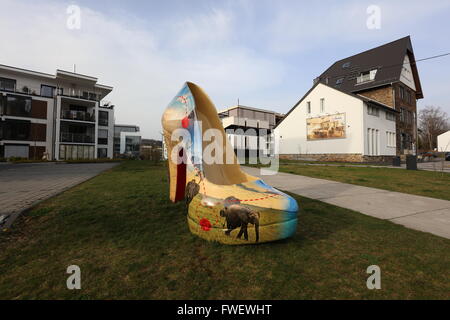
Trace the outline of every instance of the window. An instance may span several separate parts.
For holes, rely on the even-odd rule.
[[[6,140],[25,140],[25,141],[29,140],[31,135],[30,134],[31,123],[29,121],[13,120],[7,120],[3,122],[2,134],[2,138]]]
[[[41,85],[41,91],[40,95],[46,97],[51,97],[51,99],[54,95],[54,93],[55,87],[45,85]]]
[[[97,158],[107,158],[107,148],[98,148],[98,151]]]
[[[6,110],[5,114],[8,115],[12,116],[16,116],[31,117],[31,109],[32,107],[31,102],[32,102],[31,98],[27,97],[19,96],[14,96],[8,95],[6,98]]]
[[[6,97],[4,97],[4,96],[0,94],[0,116],[4,114],[6,110]],[[1,125],[1,120],[0,123]]]
[[[414,117],[414,113],[408,110],[406,112],[406,123],[409,124],[413,124],[415,120]]]
[[[405,98],[405,91],[404,87],[400,86],[399,89],[399,95],[400,99],[404,100]]]
[[[321,98],[320,101],[320,111],[321,113],[325,112],[324,98]]]
[[[141,137],[139,136],[127,136],[125,140],[126,145],[125,146],[125,152],[138,152],[140,149]]]
[[[108,126],[109,120],[108,122],[109,113],[106,111],[99,111],[98,116],[99,114],[99,122],[98,124],[102,126]]]
[[[108,144],[108,130],[103,129],[99,129],[98,132],[98,144],[104,144],[102,145]]]
[[[396,118],[394,113],[387,111],[386,114],[386,119],[388,120],[395,121]]]
[[[376,107],[369,105],[368,106],[368,114],[373,116],[377,116],[378,118],[379,114],[379,109]]]
[[[357,78],[357,84],[366,82],[375,80],[376,72],[377,74],[377,69],[371,69],[373,70],[361,72],[360,74]]]
[[[16,80],[4,78],[0,78],[0,90],[10,91],[14,92],[16,88]]]
[[[93,100],[96,101],[98,99],[97,94],[90,92],[89,92],[88,96],[89,100]]]
[[[411,91],[407,89],[406,92],[406,100],[410,105],[412,102],[412,96]]]
[[[344,79],[345,78],[340,78],[336,80],[336,85],[339,85],[343,83]]]
[[[379,131],[378,129],[368,128],[367,131],[367,154],[371,156],[379,155]]]
[[[343,69],[349,68],[351,64],[351,62],[345,62],[342,66]]]
[[[404,108],[400,108],[400,120],[401,122],[405,122],[405,113],[406,113]]]
[[[404,150],[404,149],[408,150],[412,150],[412,137],[410,134],[406,133],[402,133],[401,136],[401,149]]]
[[[310,114],[311,114],[311,103],[309,100],[307,103],[307,113]]]
[[[60,160],[64,160],[89,159],[94,159],[94,146],[80,145],[68,145],[62,144],[60,145],[59,156]]]
[[[395,132],[386,131],[386,143],[387,147],[396,147],[396,137]]]

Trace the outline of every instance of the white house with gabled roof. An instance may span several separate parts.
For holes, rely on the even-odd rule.
[[[437,136],[437,151],[440,152],[450,152],[450,130]]]
[[[395,130],[395,111],[390,107],[378,102],[359,95],[346,93],[318,81],[291,110],[278,125],[275,132],[279,139],[279,154],[281,158],[296,159],[311,159],[327,161],[353,161],[357,162],[371,160],[382,160],[396,155]]]

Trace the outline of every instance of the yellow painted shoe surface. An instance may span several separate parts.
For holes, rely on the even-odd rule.
[[[261,179],[248,175],[242,171],[224,131],[216,110],[208,96],[197,85],[187,82],[167,107],[162,119],[164,137],[168,152],[168,159],[170,192],[169,196],[172,201],[186,201],[188,208],[187,221],[191,232],[205,239],[228,244],[244,244],[273,241],[289,237],[296,233],[298,205],[296,201],[291,197],[266,184]],[[223,151],[214,154],[216,162],[205,158],[212,146]],[[217,140],[215,145],[211,145],[211,133],[220,133],[222,138]]]

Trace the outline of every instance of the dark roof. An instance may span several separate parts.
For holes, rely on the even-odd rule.
[[[381,103],[377,101],[361,95],[349,92],[346,92],[339,88],[335,86],[332,86],[328,84],[320,82],[316,82],[294,106],[288,111],[281,121],[277,124],[276,124],[275,128],[279,126],[298,105],[312,92],[317,85],[321,84],[336,90],[353,97],[361,100],[367,103],[375,104],[375,105],[384,109],[391,112],[398,113],[400,112],[398,111],[397,111],[391,107]]]
[[[423,98],[423,95],[414,56],[411,40],[409,36],[397,40],[340,60],[336,62],[332,65],[315,80],[325,83],[342,91],[350,93],[354,93],[400,81],[400,77],[403,66],[405,55],[408,55],[410,61],[415,82],[417,99]],[[363,72],[372,70],[377,68],[376,78],[372,81],[360,84],[356,84],[356,78]]]

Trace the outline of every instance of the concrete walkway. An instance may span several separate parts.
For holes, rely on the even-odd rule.
[[[374,217],[391,221],[409,228],[426,232],[450,239],[450,201],[378,189],[297,175],[280,172],[274,175],[267,175],[261,176],[259,169],[255,168],[243,167],[244,171],[254,176],[260,177],[268,184],[276,188],[313,199],[366,214]]]

